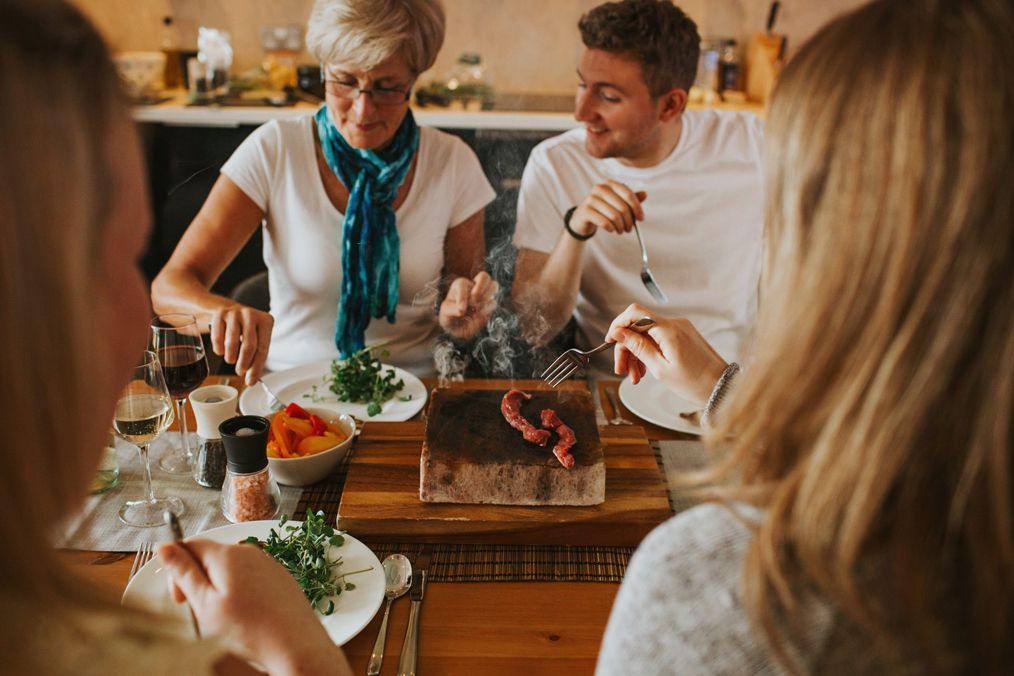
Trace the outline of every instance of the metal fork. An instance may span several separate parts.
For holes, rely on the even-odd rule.
[[[616,343],[606,342],[589,351],[582,351],[575,348],[566,351],[551,364],[543,373],[541,378],[554,388],[572,375],[579,369],[588,366],[591,357],[614,345]],[[656,323],[651,317],[643,317],[627,327],[629,329],[641,334]]]
[[[281,411],[286,408],[286,405],[281,402],[271,391],[263,379],[260,379],[260,384],[266,393],[268,398],[268,404],[271,412]]]
[[[634,227],[641,250],[642,258],[641,278],[644,285],[657,303],[669,303],[668,298],[658,285],[649,268],[646,249],[644,242],[635,218],[634,223]]]
[[[138,550],[128,578],[128,582],[133,578],[140,569],[152,559],[154,555],[154,543],[149,541],[141,544]]]

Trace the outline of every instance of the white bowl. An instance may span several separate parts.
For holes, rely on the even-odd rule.
[[[126,52],[115,55],[114,59],[118,72],[125,85],[128,94],[135,98],[143,96],[154,89],[162,81],[166,63],[166,54],[162,52]]]
[[[332,448],[310,456],[293,458],[268,458],[270,473],[278,483],[290,486],[304,486],[316,483],[329,476],[345,457],[354,440],[356,424],[352,417],[325,408],[303,407],[307,412],[314,414],[337,426],[347,435],[347,439]],[[269,419],[278,414],[272,414]]]

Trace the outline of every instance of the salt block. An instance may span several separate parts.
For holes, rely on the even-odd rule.
[[[576,433],[577,443],[569,450],[575,460],[573,469],[564,468],[551,452],[559,437],[554,433],[545,447],[524,440],[522,433],[510,426],[501,413],[500,405],[506,390],[437,389],[433,392],[429,404],[425,436],[420,463],[420,499],[426,502],[513,505],[563,505],[582,506],[600,504],[605,500],[605,463],[591,396],[588,392],[541,390],[529,392],[533,398],[523,403],[521,412],[535,427],[539,428],[541,410],[551,408]]]

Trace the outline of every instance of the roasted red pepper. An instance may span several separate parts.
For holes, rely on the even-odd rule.
[[[309,414],[309,418],[312,425],[312,432],[311,436],[322,436],[327,429],[323,420],[318,416],[313,414]]]
[[[289,416],[294,418],[308,420],[310,419],[311,415],[297,404],[293,402],[285,409],[285,413]]]

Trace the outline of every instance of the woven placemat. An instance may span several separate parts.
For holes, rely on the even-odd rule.
[[[544,581],[621,582],[635,548],[629,547],[555,546],[512,545],[388,543],[376,543],[368,542],[369,546],[380,559],[395,553],[405,554],[413,562],[425,547],[432,553],[428,579],[437,582],[497,582]]]
[[[673,440],[671,441],[651,441],[652,446],[655,450],[656,458],[664,477],[671,510],[675,513],[684,511],[698,505],[701,497],[692,490],[678,486],[678,479],[683,473],[703,470],[709,463],[709,452],[700,440]],[[671,488],[676,485],[676,489]]]
[[[436,582],[582,581],[591,582],[621,582],[635,547],[460,544],[434,544],[371,542],[367,540],[367,544],[381,560],[389,554],[401,553],[413,560],[423,548],[429,548],[432,554],[429,579]],[[336,521],[343,488],[355,446],[329,478],[304,490],[297,505],[295,518],[299,518],[308,510],[324,512],[328,524]],[[665,468],[658,442],[651,442],[660,471],[665,478]],[[674,504],[671,491],[669,497],[671,509]]]

